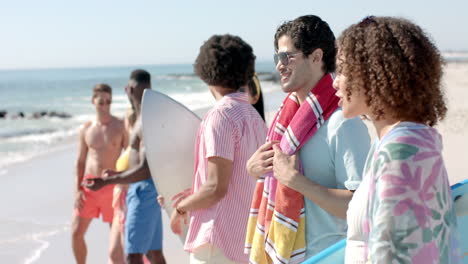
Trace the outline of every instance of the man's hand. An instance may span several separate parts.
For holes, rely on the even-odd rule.
[[[178,207],[177,206],[182,200],[191,195],[191,188],[188,188],[180,192],[172,197],[171,200],[172,201],[173,201],[172,207],[174,208]]]
[[[170,225],[171,229],[175,234],[180,235],[182,234],[182,220],[186,226],[187,224],[188,226],[188,215],[186,211],[184,214],[179,214],[177,211],[177,209],[174,209],[171,215]]]
[[[101,175],[102,178],[107,178],[115,175],[119,173],[119,172],[107,169],[103,171]]]
[[[105,180],[101,178],[89,178],[85,180],[86,182],[82,185],[85,187],[93,191],[96,191],[102,188],[107,184]]]
[[[272,171],[273,167],[273,161],[274,151],[272,148],[273,145],[279,143],[278,141],[272,141],[264,144],[253,154],[247,162],[246,167],[247,170],[250,175],[256,178],[258,178],[267,173]]]
[[[191,188],[188,188],[175,195],[171,198],[171,201],[173,201],[173,205],[172,205],[174,209],[171,215],[171,224],[170,222],[171,229],[174,233],[180,235],[182,232],[182,225],[181,221],[183,221],[185,225],[188,225],[188,215],[186,211],[182,214],[178,213],[177,207],[180,202],[187,197],[191,195]],[[159,198],[158,196],[158,200],[159,202]]]
[[[297,153],[293,155],[288,155],[282,152],[279,146],[276,143],[273,147],[274,155],[273,161],[273,165],[274,177],[282,184],[294,189],[294,177],[297,176],[298,170],[298,157]]]
[[[107,169],[103,171],[100,178],[89,178],[85,179],[85,183],[82,185],[89,189],[93,191],[96,191],[102,188],[108,184],[110,184],[104,179],[113,176],[120,173],[112,170]]]
[[[83,190],[80,189],[75,192],[75,199],[74,208],[78,210],[81,210],[83,206],[84,200],[86,200],[86,198],[84,194]]]

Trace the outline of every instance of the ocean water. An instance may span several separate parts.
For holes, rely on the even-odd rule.
[[[98,68],[0,71],[0,111],[6,110],[11,116],[23,111],[27,118],[15,119],[9,117],[0,120],[0,174],[3,188],[0,195],[0,263],[72,263],[73,259],[69,243],[73,198],[71,183],[73,177],[72,166],[58,166],[54,168],[55,164],[64,164],[74,160],[76,154],[71,151],[45,159],[33,159],[18,166],[9,166],[58,149],[72,142],[76,142],[79,125],[95,116],[91,100],[91,89],[97,83],[103,82],[111,85],[114,90],[112,112],[121,118],[129,105],[123,87],[127,84],[129,73],[137,67],[110,67]],[[164,92],[183,103],[193,110],[210,106],[215,102],[205,84],[192,74],[192,65],[159,65],[142,67],[153,75],[153,88]],[[260,76],[263,92],[269,94],[266,109],[270,111],[275,109],[284,96],[279,90],[278,84],[269,80],[274,69],[273,63],[258,63],[256,72],[263,72]],[[93,223],[87,235],[91,260],[106,258],[107,236],[107,226],[101,223]],[[31,119],[30,116],[36,111],[50,111],[65,112],[73,116],[69,119],[51,118]],[[465,63],[468,59],[455,53],[451,61]],[[59,171],[60,178],[51,178],[48,174],[49,170]],[[94,258],[96,242],[105,245],[98,248],[103,251]]]
[[[192,64],[184,65],[159,65],[139,67],[112,67],[68,69],[22,70],[0,71],[0,112],[7,111],[6,118],[0,118],[0,178],[5,189],[0,193],[0,255],[0,263],[71,263],[73,259],[69,241],[73,199],[72,186],[73,170],[70,161],[74,161],[76,153],[71,150],[56,156],[52,152],[62,149],[72,149],[71,143],[76,143],[80,124],[95,117],[94,107],[91,103],[92,87],[98,83],[108,83],[113,89],[113,100],[110,111],[116,116],[122,117],[130,105],[124,90],[131,71],[137,68],[143,68],[151,73],[153,89],[164,92],[193,110],[210,107],[215,101],[205,84],[193,74]],[[278,90],[278,84],[271,81],[274,65],[270,62],[256,64],[264,94]],[[91,226],[87,242],[91,245],[93,240],[107,242],[107,226],[101,223],[97,226]],[[71,118],[44,117],[36,119],[32,118],[33,114],[41,111],[50,112],[68,113]],[[90,250],[91,263],[95,260],[106,256],[107,244],[98,252]],[[24,118],[17,118],[19,112],[25,114]],[[49,169],[55,172],[48,175]],[[44,159],[37,157],[45,154]],[[65,164],[60,167],[54,164]],[[57,179],[56,175],[64,175]],[[63,254],[57,252],[63,250]]]
[[[28,70],[8,70],[0,71],[0,111],[7,111],[7,117],[0,120],[0,155],[4,158],[0,159],[0,177],[7,172],[6,168],[12,164],[24,161],[75,140],[81,124],[93,118],[95,112],[91,100],[92,87],[98,83],[108,83],[113,89],[113,102],[111,108],[112,113],[119,117],[123,117],[126,110],[130,105],[124,91],[124,87],[132,70],[140,67],[102,67],[98,68]],[[165,93],[194,110],[211,106],[214,101],[206,86],[198,77],[193,74],[193,67],[189,63],[180,65],[158,65],[141,67],[151,73],[153,88]],[[256,69],[260,74],[264,94],[278,86],[267,80],[275,70],[272,62],[261,62],[256,64]],[[33,114],[40,111],[66,113],[72,118],[44,117],[36,119],[32,118]],[[20,112],[24,114],[25,118],[17,118]]]

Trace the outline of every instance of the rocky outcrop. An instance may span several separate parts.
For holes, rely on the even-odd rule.
[[[15,119],[24,118],[26,117],[30,119],[38,119],[48,117],[62,118],[63,119],[70,118],[73,116],[70,114],[65,112],[49,111],[40,111],[34,112],[30,115],[29,116],[25,114],[25,113],[21,111],[16,113],[10,113],[9,114],[7,110],[0,110],[0,119]]]

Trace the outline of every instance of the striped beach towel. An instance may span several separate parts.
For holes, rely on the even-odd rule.
[[[254,194],[248,223],[245,248],[245,253],[250,254],[250,263],[262,264],[271,263],[299,263],[305,259],[305,216],[304,199],[301,194],[277,182],[272,172],[258,179]],[[305,102],[300,105],[295,93],[290,93],[283,102],[274,119],[268,132],[267,141],[279,140],[281,150],[290,155],[296,153],[316,132],[338,107],[338,99],[335,95],[336,90],[332,87],[333,78],[327,73],[309,93]]]

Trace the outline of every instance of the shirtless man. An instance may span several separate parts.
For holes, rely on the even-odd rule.
[[[144,89],[151,89],[151,84],[150,75],[147,71],[141,70],[136,70],[131,73],[129,83],[125,89],[132,105],[135,110],[137,120],[132,130],[130,138],[130,146],[129,169],[121,172],[117,172],[113,170],[106,170],[101,178],[95,178],[88,180],[86,187],[94,190],[98,190],[114,184],[130,184],[128,191],[126,200],[127,204],[127,214],[125,222],[124,239],[124,246],[128,264],[138,264],[143,263],[143,254],[147,257],[152,264],[165,264],[165,259],[162,252],[162,228],[161,209],[156,199],[158,195],[150,173],[146,159],[142,136],[141,117],[141,105]]]
[[[110,86],[106,84],[97,84],[93,89],[92,102],[96,109],[96,116],[95,120],[89,121],[84,124],[80,130],[79,153],[76,165],[75,197],[74,212],[72,227],[72,246],[76,261],[79,264],[86,263],[87,248],[84,240],[84,236],[92,219],[97,218],[102,214],[102,220],[111,224],[113,217],[112,199],[113,193],[113,187],[112,185],[95,192],[81,185],[88,178],[99,176],[106,169],[115,169],[116,161],[121,153],[128,143],[128,138],[123,121],[115,117],[110,114],[110,105],[112,101],[112,91]]]

